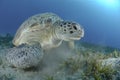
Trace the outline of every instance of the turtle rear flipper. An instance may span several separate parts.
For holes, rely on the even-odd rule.
[[[37,66],[40,62],[43,56],[43,51],[40,46],[35,44],[36,45],[24,45],[26,44],[23,45],[19,47],[15,47],[13,48],[7,53],[6,58],[9,64],[13,65],[14,67],[24,69],[29,68],[35,66]]]

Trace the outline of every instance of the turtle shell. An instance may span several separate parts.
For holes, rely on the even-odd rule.
[[[53,13],[41,13],[43,14],[38,14],[33,16],[29,18],[25,21],[23,23],[19,28],[16,33],[12,42],[13,42],[14,45],[17,46],[21,45],[23,43],[29,43],[27,44],[32,43],[38,41],[38,37],[37,34],[38,35],[40,35],[42,36],[39,36],[39,38],[42,37],[44,37],[40,34],[41,33],[39,32],[47,34],[45,32],[47,32],[42,30],[44,30],[50,29],[53,24],[57,21],[62,21],[62,19],[60,17]],[[36,37],[35,39],[34,39],[30,37],[34,37],[32,36]],[[35,34],[34,34],[34,32],[38,32]],[[25,40],[28,39],[30,40]],[[44,32],[42,32],[40,31],[42,31]],[[33,36],[35,35],[36,35],[36,36]]]

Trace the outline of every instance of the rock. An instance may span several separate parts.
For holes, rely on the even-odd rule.
[[[109,58],[107,59],[101,60],[102,64],[102,66],[111,66],[112,69],[116,70],[120,70],[120,58]]]

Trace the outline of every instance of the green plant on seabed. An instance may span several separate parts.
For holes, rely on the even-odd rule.
[[[120,51],[118,50],[114,50],[114,51],[106,55],[109,57],[116,58],[120,57]]]
[[[77,57],[73,58],[69,58],[68,60],[63,63],[63,67],[65,71],[66,70],[69,74],[70,73],[74,74],[75,73],[79,70],[83,70],[83,73],[82,73],[84,77],[81,78],[84,80],[88,79],[89,80],[90,77],[94,78],[96,80],[113,80],[112,77],[113,79],[113,75],[115,75],[117,71],[113,70],[111,67],[111,65],[105,66],[103,67],[100,61],[99,63],[98,61],[101,60],[105,59],[110,58],[108,55],[100,53],[94,53],[90,51],[86,51],[83,53],[78,52],[80,51],[76,51],[77,55],[76,53]],[[116,51],[112,53],[117,54],[118,54],[118,51]],[[83,56],[82,60],[81,57],[81,56]]]
[[[118,58],[116,57],[120,57],[120,52],[118,50],[114,50],[113,54],[112,52],[113,57]]]
[[[116,72],[116,71],[112,69],[110,65],[108,66],[101,67],[101,63],[97,63],[96,60],[91,60],[93,61],[88,61],[90,62],[86,64],[88,65],[85,66],[87,66],[85,70],[83,71],[85,71],[84,76],[87,77],[91,77],[91,76],[96,80],[113,80],[112,77],[113,79],[112,74],[113,76]]]
[[[77,59],[73,58],[68,58],[67,60],[62,63],[64,64],[61,64],[60,69],[62,69],[68,73],[66,74],[73,74],[78,71],[81,67],[81,62],[80,58],[75,58]]]
[[[46,77],[45,75],[45,80],[54,80],[54,77],[52,76],[47,75]]]

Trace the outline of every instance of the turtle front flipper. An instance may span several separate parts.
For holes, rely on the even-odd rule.
[[[73,50],[74,50],[75,45],[74,42],[75,41],[69,41],[68,44],[69,48]]]
[[[43,49],[42,51],[41,46],[34,44],[36,45],[28,45],[24,44],[24,45],[16,47],[15,47],[10,50],[9,51],[6,55],[6,58],[9,64],[14,66],[14,67],[22,69],[26,69],[32,67],[37,67],[41,60],[43,56]]]

